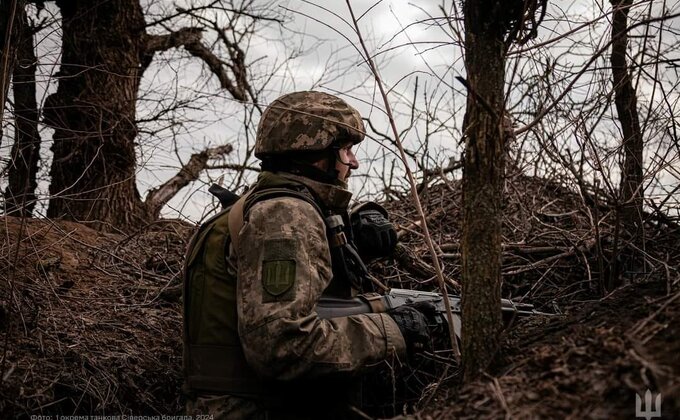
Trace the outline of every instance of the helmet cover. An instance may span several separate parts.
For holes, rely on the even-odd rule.
[[[267,107],[261,117],[257,131],[255,149],[255,156],[261,158],[272,155],[278,155],[298,151],[302,152],[326,150],[330,145],[349,143],[356,144],[363,140],[365,132],[364,126],[359,112],[340,98],[326,93],[313,91],[304,91],[287,94],[277,99]]]

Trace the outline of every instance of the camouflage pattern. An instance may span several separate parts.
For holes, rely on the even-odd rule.
[[[235,253],[238,273],[237,301],[239,334],[246,359],[258,375],[269,379],[286,380],[305,379],[344,372],[354,373],[370,364],[396,356],[405,360],[406,346],[397,325],[390,316],[383,314],[366,314],[334,319],[319,319],[315,312],[316,303],[332,278],[331,258],[324,221],[310,203],[292,197],[282,197],[254,203],[239,234],[239,246]],[[268,254],[295,261],[295,281],[290,291],[280,296],[271,296],[263,286],[262,269]],[[352,193],[337,186],[316,182],[300,176],[285,174],[287,178],[303,183],[315,192],[327,208],[346,209]],[[273,252],[268,246],[276,248]]]
[[[363,140],[365,133],[364,125],[358,111],[336,96],[320,92],[308,91],[287,94],[279,98],[268,106],[261,117],[257,132],[255,148],[255,156],[261,158],[271,155],[277,155],[295,151],[319,151],[328,148],[336,139],[345,142],[358,143]]]

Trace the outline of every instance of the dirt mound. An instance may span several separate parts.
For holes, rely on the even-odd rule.
[[[635,394],[644,396],[647,389],[662,396],[662,418],[676,418],[680,413],[680,342],[677,335],[680,318],[680,292],[669,296],[658,283],[624,287],[603,299],[572,306],[566,316],[553,319],[531,320],[514,330],[503,347],[505,351],[488,377],[462,387],[444,383],[440,385],[428,407],[423,407],[421,415],[439,419],[468,418],[633,418],[635,414]]]
[[[446,374],[426,390],[415,406],[421,418],[540,418],[585,417],[599,418],[632,417],[635,412],[635,393],[642,395],[648,389],[663,396],[664,419],[680,415],[680,339],[677,334],[680,317],[680,227],[659,212],[646,215],[646,229],[642,245],[628,243],[622,239],[625,232],[616,228],[615,212],[606,199],[587,192],[577,193],[549,180],[521,176],[506,181],[503,237],[503,296],[532,303],[542,310],[563,316],[525,320],[506,337],[502,353],[486,378],[474,383],[462,385],[455,369],[441,362],[436,370]],[[427,216],[451,289],[456,291],[461,269],[459,242],[462,228],[461,182],[441,182],[422,192]],[[377,264],[372,268],[403,287],[421,287],[432,282],[434,272],[417,226],[415,212],[398,200],[386,205],[401,224],[401,242],[393,264]],[[608,295],[612,281],[624,285]]]
[[[520,301],[529,301],[546,308],[580,299],[586,300],[601,297],[614,281],[622,285],[634,282],[663,281],[668,291],[680,283],[680,225],[657,212],[647,214],[643,244],[632,244],[624,240],[624,230],[616,227],[616,212],[605,197],[586,192],[577,193],[556,182],[534,177],[516,176],[506,180],[504,191],[505,197],[503,228],[503,296]],[[422,190],[421,195],[430,230],[443,263],[445,274],[453,290],[457,289],[461,271],[460,239],[462,230],[462,204],[461,182],[444,180]],[[399,225],[400,242],[393,264],[378,263],[373,267],[393,286],[415,287],[434,278],[431,261],[418,226],[416,213],[412,205],[403,205],[408,196],[404,194],[397,199],[384,204]]]
[[[530,319],[511,332],[489,377],[463,386],[455,375],[431,385],[421,397],[418,415],[431,418],[554,417],[574,415],[600,418],[634,414],[634,395],[649,389],[663,394],[663,416],[678,412],[680,298],[677,291],[680,280],[680,228],[659,214],[649,214],[644,243],[631,258],[615,227],[613,210],[602,200],[578,194],[558,184],[535,178],[522,177],[507,181],[504,229],[503,296],[534,303],[547,312],[559,308],[566,316]],[[181,267],[185,246],[195,227],[175,221],[160,221],[132,235],[103,234],[76,223],[1,217],[0,326],[4,336],[0,374],[0,418],[11,418],[39,414],[181,414]],[[386,286],[434,289],[434,274],[411,208],[401,199],[386,203],[399,227],[401,242],[394,259],[373,264],[371,270]],[[460,279],[460,183],[443,180],[421,191],[432,232],[452,290]],[[621,279],[624,286],[603,298],[608,280]]]
[[[179,276],[185,243],[192,229],[176,222],[159,223],[131,237],[101,233],[75,223],[5,217],[0,220],[2,236],[3,282],[0,291],[3,312],[2,328],[6,336],[0,393],[0,418],[12,418],[23,414],[124,413],[164,414],[177,412],[180,407],[179,398],[181,354],[181,309],[179,303]]]

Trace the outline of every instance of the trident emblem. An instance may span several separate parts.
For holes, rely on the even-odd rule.
[[[644,404],[643,406],[642,399],[639,394],[636,394],[636,409],[635,411],[636,417],[643,417],[647,420],[651,420],[652,418],[661,417],[661,394],[657,394],[654,399],[651,391],[648,388],[644,395]]]

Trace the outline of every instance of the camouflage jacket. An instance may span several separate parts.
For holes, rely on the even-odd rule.
[[[265,378],[284,380],[311,378],[334,373],[355,372],[368,365],[395,356],[405,359],[405,342],[394,320],[386,314],[366,314],[334,319],[320,319],[315,312],[317,301],[331,281],[333,274],[325,224],[321,216],[309,202],[291,197],[278,197],[254,203],[245,216],[244,224],[239,233],[238,249],[230,254],[230,265],[237,270],[238,282],[236,294],[239,334],[246,359],[257,374]],[[305,185],[322,201],[322,207],[345,213],[352,194],[343,187],[316,182],[307,178],[290,174],[275,174]],[[261,176],[273,176],[265,172]]]

